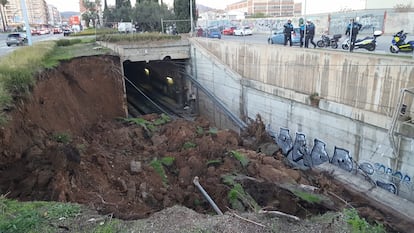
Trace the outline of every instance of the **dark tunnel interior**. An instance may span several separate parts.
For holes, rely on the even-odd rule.
[[[180,113],[185,109],[188,109],[188,92],[187,83],[185,77],[185,69],[188,64],[188,60],[168,60],[156,61],[143,61],[133,62],[128,60],[123,63],[124,70],[124,74],[127,79],[125,82],[128,105],[128,109],[129,115],[134,116],[155,113],[159,114],[163,113],[170,115]]]

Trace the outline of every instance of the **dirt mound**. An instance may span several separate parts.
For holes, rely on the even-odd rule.
[[[280,154],[265,131],[259,116],[241,136],[230,130],[216,130],[206,119],[200,118],[194,121],[179,119],[168,121],[164,116],[148,115],[141,119],[129,120],[121,119],[125,115],[122,79],[119,70],[119,61],[114,57],[93,57],[76,59],[63,64],[56,70],[47,71],[41,74],[32,96],[18,104],[10,114],[13,119],[0,133],[0,193],[9,193],[8,197],[23,200],[50,200],[82,203],[103,214],[108,213],[123,219],[136,219],[145,218],[168,207],[182,205],[201,213],[212,213],[213,209],[194,185],[193,180],[197,175],[202,186],[222,210],[235,209],[239,211],[249,211],[261,209],[276,210],[303,218],[341,209],[348,203],[361,203],[369,220],[380,220],[390,227],[396,227],[399,221],[383,212],[375,211],[375,206],[367,206],[362,196],[348,194],[341,185],[332,180],[329,175],[292,169],[284,163],[285,157]],[[319,201],[313,202],[301,197],[300,193],[312,193]]]

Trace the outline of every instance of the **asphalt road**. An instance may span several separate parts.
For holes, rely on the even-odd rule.
[[[16,49],[20,47],[19,46],[15,46],[13,45],[9,47],[6,45],[6,41],[7,35],[10,33],[0,33],[0,56],[3,56],[9,53],[10,53]],[[32,36],[32,43],[35,43],[40,41],[51,40],[56,40],[62,38],[63,38],[63,34],[48,34],[46,35],[40,35]]]

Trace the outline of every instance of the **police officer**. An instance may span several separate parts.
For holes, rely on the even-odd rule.
[[[316,45],[314,41],[315,30],[315,26],[311,20],[309,19],[308,18],[307,23],[305,27],[306,29],[305,44],[305,48],[308,48],[309,44],[309,41],[316,49]]]
[[[362,25],[361,24],[357,22],[352,18],[349,23],[346,30],[345,35],[350,36],[350,52],[352,52],[355,46],[355,43],[357,35],[361,29],[362,27]]]
[[[284,43],[285,47],[287,45],[287,41],[289,41],[290,46],[292,46],[292,38],[293,26],[290,19],[289,19],[285,25],[284,23]]]

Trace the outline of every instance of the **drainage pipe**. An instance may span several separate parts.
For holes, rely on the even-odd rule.
[[[215,203],[204,189],[199,182],[199,179],[196,175],[193,180],[194,185],[198,188],[203,195],[205,197],[216,212],[217,214],[222,215],[224,214],[222,212]]]

